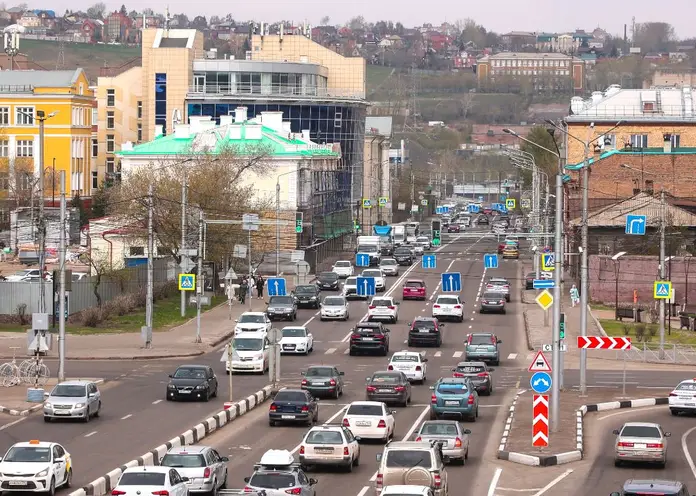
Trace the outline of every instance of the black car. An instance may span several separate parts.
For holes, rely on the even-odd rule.
[[[409,346],[426,345],[441,347],[443,338],[442,334],[445,324],[440,322],[437,318],[421,316],[414,319],[414,321],[408,324],[409,330],[407,344]]]
[[[396,248],[393,253],[393,257],[399,265],[403,266],[407,266],[412,264],[414,259],[414,255],[410,248],[403,246]]]
[[[464,377],[469,378],[478,393],[488,396],[493,392],[492,378],[491,373],[495,370],[488,367],[485,362],[463,361],[465,362],[459,362],[456,367],[452,369],[453,377],[458,378]]]
[[[389,330],[381,322],[359,322],[352,331],[350,338],[350,344],[349,353],[352,357],[358,353],[372,353],[376,352],[383,356],[387,355],[389,351]]]
[[[344,382],[343,380],[344,372],[339,372],[335,366],[329,366],[322,365],[318,366],[311,366],[304,372],[302,372],[303,378],[301,384],[301,389],[308,391],[313,397],[332,397],[336,399],[343,394]]]
[[[482,215],[477,218],[477,224],[480,225],[489,225],[489,220],[487,216],[483,215]]]
[[[170,380],[167,386],[166,397],[167,401],[172,401],[182,399],[202,400],[207,402],[211,398],[217,397],[218,391],[218,380],[212,368],[204,365],[187,365],[178,367],[174,374],[169,375]]]
[[[336,290],[340,289],[339,280],[338,275],[334,272],[323,272],[318,275],[316,283],[317,288],[321,290]]]
[[[536,278],[536,274],[535,272],[531,272],[526,275],[525,280],[525,289],[528,290],[534,289],[534,281]]]
[[[317,400],[307,391],[294,389],[281,389],[275,396],[269,408],[269,425],[274,426],[278,423],[305,423],[310,426],[317,422],[319,412]]]
[[[276,320],[286,320],[295,321],[297,316],[297,305],[294,298],[291,296],[270,296],[266,313],[271,321]]]
[[[298,307],[306,307],[318,309],[320,305],[320,290],[314,285],[298,285],[292,293],[292,294]]]
[[[399,371],[381,371],[375,373],[367,379],[366,392],[366,401],[375,401],[382,402],[386,404],[398,404],[401,406],[406,407],[411,400],[412,387],[408,379],[404,373]]]

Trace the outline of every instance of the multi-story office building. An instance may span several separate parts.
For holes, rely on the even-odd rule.
[[[392,117],[367,117],[365,121],[364,156],[362,195],[363,199],[370,200],[369,207],[361,206],[357,219],[361,227],[361,232],[366,235],[371,234],[373,226],[381,222],[388,225],[392,223],[392,206],[394,201],[393,194],[390,158],[390,152],[392,133]]]

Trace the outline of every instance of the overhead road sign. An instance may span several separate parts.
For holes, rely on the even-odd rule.
[[[547,310],[553,305],[554,299],[550,292],[548,290],[544,290],[537,296],[535,300],[540,307],[544,310]]]
[[[647,217],[646,215],[626,215],[625,233],[631,235],[645,235],[646,231]]]
[[[529,372],[551,372],[552,370],[550,365],[548,361],[542,351],[538,351],[528,369]]]
[[[672,281],[654,281],[654,299],[670,299],[672,292]]]
[[[548,372],[537,372],[532,375],[530,381],[530,385],[533,391],[537,394],[544,394],[548,392],[551,388],[552,383],[552,379]]]
[[[428,255],[423,255],[422,258],[422,267],[426,269],[432,269],[436,268],[436,255],[434,254],[430,254]]]
[[[479,213],[480,209],[479,205],[475,204],[470,204],[469,207],[469,212],[472,213]]]
[[[577,341],[577,345],[579,349],[598,349],[621,350],[630,350],[632,347],[632,342],[630,337],[609,337],[587,336],[578,336]]]
[[[485,254],[484,257],[484,267],[487,269],[493,269],[498,268],[498,258],[497,254]]]
[[[441,215],[444,214],[448,214],[450,210],[451,209],[447,206],[437,206],[436,209],[436,213]]]
[[[195,290],[196,284],[196,274],[179,274],[178,279],[178,289],[181,291],[191,291]]]
[[[543,253],[540,254],[542,266],[542,271],[551,271],[555,270],[555,253]]]
[[[269,296],[285,296],[287,293],[286,279],[282,278],[268,278],[266,282],[267,290]]]
[[[460,292],[462,288],[461,273],[441,273],[441,284],[443,292]]]
[[[549,442],[549,396],[545,395],[535,394],[533,397],[533,441],[532,443],[534,447],[544,447],[548,446]]]
[[[360,296],[374,296],[376,293],[376,286],[374,277],[357,277],[357,294]]]
[[[536,289],[551,289],[555,288],[555,281],[552,279],[537,279],[533,280],[533,288]]]
[[[366,253],[357,253],[356,256],[356,266],[361,267],[369,267],[370,265],[370,255]]]

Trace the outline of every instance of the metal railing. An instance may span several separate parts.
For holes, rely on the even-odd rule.
[[[661,356],[659,343],[644,342],[638,343],[634,341],[630,350],[622,351],[615,351],[615,358],[618,360],[623,360],[625,355],[626,360],[635,362],[685,364],[689,365],[696,364],[696,347],[692,346],[676,344],[665,344],[663,358]]]
[[[300,86],[280,84],[249,84],[245,83],[229,84],[207,84],[195,85],[189,86],[188,96],[218,95],[243,95],[266,96],[278,96],[304,98],[331,98],[355,100],[364,100],[366,95],[362,92],[357,92],[353,90],[344,90],[319,86],[310,86],[304,85]]]
[[[655,104],[653,109],[644,109],[641,105],[625,106],[601,105],[597,107],[592,107],[586,108],[578,112],[577,115],[571,115],[567,119],[571,121],[574,120],[585,119],[591,117],[611,119],[635,118],[649,120],[667,120],[677,118],[685,120],[696,120],[696,109],[690,106],[682,105],[661,105]]]

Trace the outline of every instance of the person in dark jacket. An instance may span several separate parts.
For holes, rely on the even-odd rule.
[[[260,275],[259,275],[256,280],[256,286],[257,290],[258,298],[263,298],[263,294],[265,282],[264,278]]]
[[[239,299],[241,304],[244,304],[249,288],[248,282],[246,278],[243,278],[241,284],[240,283],[239,294]]]

